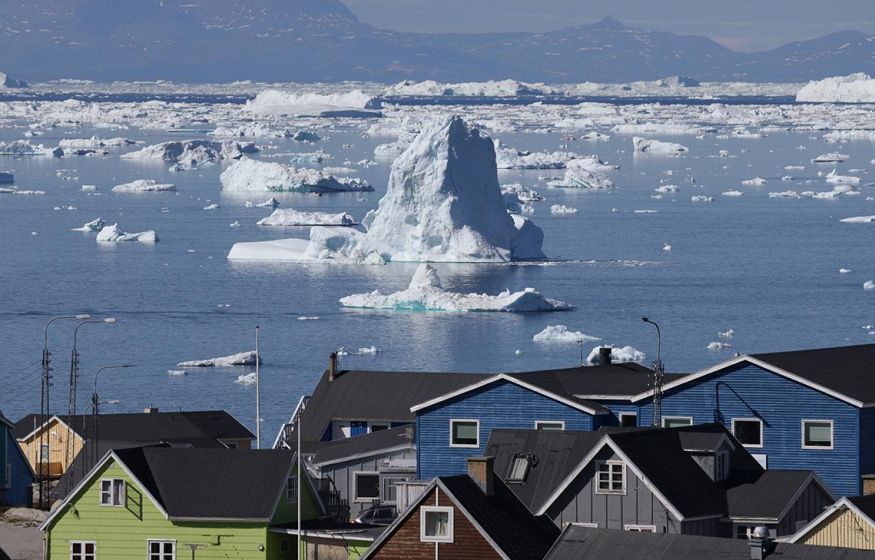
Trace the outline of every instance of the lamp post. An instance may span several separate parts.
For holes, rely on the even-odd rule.
[[[92,405],[93,423],[92,427],[93,441],[91,452],[91,467],[96,463],[99,441],[99,406],[100,404],[97,386],[98,377],[102,371],[109,369],[118,369],[136,367],[132,364],[123,364],[119,365],[115,365],[103,366],[98,369],[94,377],[94,382],[92,396]]]
[[[37,466],[37,478],[39,490],[39,508],[47,507],[47,486],[49,474],[45,469],[50,468],[50,441],[47,445],[48,435],[45,428],[50,414],[49,391],[51,383],[51,354],[48,348],[48,330],[50,325],[59,320],[71,319],[86,320],[91,318],[89,314],[78,314],[53,317],[46,323],[44,331],[44,345],[42,357],[41,394],[39,450],[36,462]]]
[[[654,376],[653,401],[653,415],[652,426],[659,427],[661,423],[661,407],[662,389],[664,377],[664,368],[661,359],[661,331],[657,323],[645,316],[640,319],[646,323],[653,325],[656,329],[657,335],[657,352],[656,359],[652,365],[652,369]]]

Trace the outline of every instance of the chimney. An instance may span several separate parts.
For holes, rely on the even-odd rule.
[[[611,365],[612,361],[612,347],[599,347],[599,355],[598,359],[600,365]]]
[[[761,526],[755,527],[749,538],[750,556],[750,560],[764,560],[775,551],[775,544],[769,536],[769,531],[767,527]]]
[[[337,353],[332,351],[329,355],[328,376],[329,382],[334,381],[337,375]]]
[[[467,458],[468,476],[478,485],[487,497],[492,496],[493,492],[494,457],[490,456],[477,456]]]
[[[870,495],[875,494],[875,474],[866,474],[862,475],[863,489],[863,495]]]
[[[154,414],[159,412],[159,411],[158,407],[154,407],[150,405],[149,407],[144,408],[144,413],[147,414]]]

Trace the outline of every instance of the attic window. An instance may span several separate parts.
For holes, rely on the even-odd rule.
[[[420,542],[453,543],[453,507],[422,506],[420,509]]]
[[[626,484],[625,477],[626,471],[625,464],[621,461],[598,461],[596,464],[596,494],[626,494]]]
[[[527,455],[515,454],[511,461],[508,474],[506,480],[509,483],[524,483],[526,480],[530,466],[530,459]]]
[[[113,506],[117,507],[125,505],[125,481],[122,479],[102,479],[100,482],[100,506]]]
[[[720,451],[715,455],[714,472],[714,477],[715,481],[721,481],[728,478],[729,468],[729,453],[725,451]]]

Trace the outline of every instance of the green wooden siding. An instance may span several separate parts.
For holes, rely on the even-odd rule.
[[[297,518],[297,503],[287,501],[287,482],[283,488],[282,496],[281,495],[271,523],[276,525],[296,522]],[[317,519],[320,514],[317,504],[310,487],[306,480],[301,480],[301,491],[303,498],[301,505],[302,520]],[[292,468],[292,473],[297,473],[297,461]]]

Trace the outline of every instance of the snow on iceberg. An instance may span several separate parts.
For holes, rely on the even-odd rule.
[[[334,214],[319,212],[315,212],[297,211],[293,209],[276,209],[270,216],[263,218],[257,222],[257,225],[268,226],[314,226],[318,225],[331,226],[353,226],[357,224],[353,216],[345,212]]]
[[[240,159],[245,154],[259,152],[258,148],[252,142],[242,143],[231,140],[214,141],[204,140],[186,140],[165,142],[146,147],[140,150],[123,154],[122,158],[130,159],[161,160],[176,163],[175,170],[190,169],[205,164],[228,159]]]
[[[340,303],[345,307],[421,311],[488,312],[523,312],[566,311],[574,308],[563,302],[545,297],[532,288],[526,288],[522,291],[512,292],[506,290],[497,295],[480,294],[474,293],[466,294],[450,292],[443,288],[436,270],[430,264],[422,263],[417,269],[407,289],[386,295],[378,291],[364,294],[354,294],[340,299]]]
[[[289,114],[301,116],[316,116],[377,117],[381,115],[379,111],[369,110],[376,108],[376,103],[373,97],[359,90],[342,93],[325,94],[307,93],[296,94],[277,90],[266,90],[259,93],[253,100],[247,101],[244,110],[261,115],[278,115]]]
[[[174,184],[166,184],[158,183],[154,180],[145,180],[142,179],[118,185],[112,188],[112,192],[127,193],[160,192],[176,191],[176,188]]]
[[[219,176],[224,191],[241,191],[258,190],[280,192],[331,192],[354,191],[373,191],[373,187],[364,180],[351,178],[337,178],[320,170],[304,168],[273,162],[267,162],[246,158],[233,163]]]
[[[578,331],[570,331],[566,325],[552,325],[545,328],[533,336],[533,341],[543,343],[574,343],[590,341],[597,341],[602,339],[588,335]]]
[[[633,362],[642,363],[646,358],[646,354],[630,346],[619,347],[604,346],[594,348],[588,356],[586,361],[591,364],[595,364],[599,362],[599,354],[601,348],[611,348],[611,359],[612,363],[620,363]]]
[[[684,153],[688,151],[687,147],[678,143],[667,142],[639,137],[633,137],[633,148],[635,153],[645,153],[657,155],[676,155]]]
[[[84,224],[82,227],[76,228],[72,228],[72,231],[91,232],[98,232],[102,230],[105,224],[104,220],[100,217],[96,218],[96,219]]]
[[[585,159],[574,159],[567,163],[564,177],[560,180],[554,180],[548,181],[548,186],[555,188],[605,189],[613,188],[614,185],[612,179],[594,170],[591,160]]]
[[[392,261],[423,262],[507,262],[512,260],[545,258],[542,250],[543,232],[529,220],[517,214],[509,214],[498,183],[493,142],[478,128],[468,124],[458,117],[443,117],[429,123],[392,166],[386,194],[380,201],[377,209],[368,213],[363,222],[366,232],[347,228],[315,227],[311,229],[309,241],[297,239],[235,244],[228,255],[230,259],[332,260],[345,262],[378,263]]]
[[[855,73],[845,76],[831,77],[816,81],[811,81],[800,89],[796,95],[796,102],[875,103],[875,81],[866,73]]]
[[[148,230],[143,232],[133,233],[126,233],[116,224],[112,224],[101,228],[96,237],[96,241],[100,243],[110,243],[134,241],[142,243],[154,243],[159,240],[154,230]]]
[[[200,360],[187,361],[178,363],[177,367],[183,368],[190,367],[220,367],[243,366],[256,366],[256,351],[248,351],[222,357]],[[259,365],[264,361],[259,357]]]

